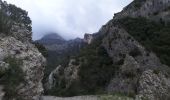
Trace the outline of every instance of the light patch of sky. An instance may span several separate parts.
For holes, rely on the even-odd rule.
[[[67,39],[72,39],[78,37],[83,37],[84,33],[93,33],[98,31],[101,27],[103,25],[113,17],[114,13],[116,13],[120,11],[133,0],[5,0],[9,3],[15,4],[16,5],[28,11],[29,15],[32,20],[33,34],[33,38],[34,40],[39,39],[46,34],[50,32],[55,32]]]

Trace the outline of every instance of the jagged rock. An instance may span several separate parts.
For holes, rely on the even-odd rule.
[[[68,65],[69,66],[65,68],[64,72],[64,76],[67,84],[66,83],[66,88],[68,88],[72,83],[73,82],[79,79],[79,78],[78,74],[80,65],[78,64],[79,65],[73,64],[77,61],[75,59],[71,59]]]
[[[170,0],[134,0],[131,4],[124,8],[123,11],[122,11],[119,13],[115,14],[114,18],[117,19],[125,17],[146,17],[155,16],[155,14],[157,14],[166,10],[170,8],[167,7],[170,7]]]
[[[125,59],[123,63],[123,64],[120,69],[120,73],[116,73],[118,74],[117,77],[112,79],[107,88],[107,90],[109,93],[116,92],[123,93],[131,95],[135,95],[136,88],[138,79],[138,76],[140,72],[140,68],[139,70],[140,66],[139,65],[132,56],[126,55]]]
[[[121,68],[121,73],[126,75],[127,74],[133,74],[135,76],[139,73],[140,69],[139,71],[140,67],[136,60],[131,56],[127,55],[124,61],[124,63],[121,67],[120,70]]]
[[[107,34],[103,40],[103,45],[107,51],[110,57],[112,57],[114,63],[119,63],[121,61],[125,58],[127,54],[131,56],[138,62],[141,67],[148,68],[155,68],[162,65],[159,60],[157,56],[154,53],[146,51],[146,49],[131,36],[121,27],[113,24],[111,21],[110,23],[106,26],[111,28],[108,28],[108,33],[105,34]]]
[[[93,35],[91,34],[87,34],[87,32],[84,36],[84,42],[88,44],[92,44],[91,43],[93,39]]]
[[[59,65],[56,69],[51,72],[48,78],[46,85],[45,85],[47,90],[51,89],[51,88],[56,86],[56,84],[59,85],[61,85],[63,80],[64,80],[65,84],[62,85],[65,85],[66,88],[70,87],[70,85],[73,85],[71,84],[79,79],[78,73],[80,65],[74,65],[75,60],[76,61],[75,59],[71,59],[67,67],[64,68],[63,66]]]
[[[161,72],[157,72],[152,70],[148,70],[144,72],[143,73],[141,76],[139,80],[139,84],[138,91],[139,95],[136,97],[139,98],[141,100],[145,99],[150,100],[169,100],[170,98],[167,97],[170,96],[170,80],[166,78],[164,74]]]
[[[18,95],[19,96],[25,100],[38,100],[38,99],[43,91],[42,83],[41,82],[43,78],[43,72],[45,64],[45,60],[41,53],[40,54],[38,50],[33,44],[27,43],[22,43],[21,41],[14,39],[16,38],[10,37],[6,37],[4,38],[0,38],[0,46],[1,54],[3,54],[4,55],[0,57],[3,57],[1,60],[7,57],[13,57],[19,59],[23,61],[23,64],[19,67],[21,67],[24,73],[25,74],[24,79],[27,84],[23,83],[18,84],[19,89],[20,90],[16,91]]]
[[[45,85],[45,89],[48,90],[53,89],[51,88],[55,87],[56,83],[56,81],[59,81],[59,79],[56,79],[56,75],[58,77],[62,75],[60,75],[61,67],[63,66],[59,65],[56,69],[52,71],[48,77],[48,80],[46,84]]]
[[[26,28],[24,24],[15,23],[12,25],[11,32],[12,33],[11,36],[12,36],[18,40],[22,41],[23,42],[31,42],[32,41],[32,37],[30,36],[32,36],[32,32],[31,32]]]

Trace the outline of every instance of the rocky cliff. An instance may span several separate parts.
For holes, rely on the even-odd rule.
[[[8,4],[5,2],[0,1],[0,21],[2,22],[0,28],[0,80],[0,84],[2,88],[0,91],[1,96],[0,97],[6,100],[38,100],[43,92],[42,81],[44,73],[43,72],[46,61],[45,59],[35,46],[31,42],[31,37],[32,33],[30,28],[31,22],[28,16],[27,17],[27,12],[13,5]]]
[[[67,66],[59,66],[56,70],[51,73],[51,75],[57,75],[52,79],[62,83],[62,86],[55,83],[54,91],[59,93],[54,95],[62,95],[67,96],[87,94],[116,93],[119,93],[125,95],[130,96],[137,100],[168,100],[170,95],[168,92],[170,91],[170,68],[168,67],[169,63],[169,56],[166,57],[161,55],[169,55],[168,51],[165,49],[169,50],[169,37],[168,33],[169,31],[168,27],[169,23],[168,17],[169,13],[170,1],[168,0],[134,0],[131,4],[126,7],[119,14],[115,14],[114,18],[101,28],[98,33],[95,33],[92,38],[91,35],[86,35],[86,40],[90,41],[91,43],[80,51],[79,55],[73,58],[77,61],[74,64],[75,68],[69,63],[67,63]],[[70,77],[68,81],[66,76],[68,73]],[[71,68],[71,72],[67,70]],[[78,78],[72,77],[70,76],[75,76]],[[93,41],[90,40],[93,38]],[[67,74],[65,70],[68,72]],[[61,90],[61,92],[57,92]]]
[[[148,18],[152,16],[153,17],[159,15],[159,14],[163,16],[160,17],[162,17],[165,15],[161,13],[168,12],[169,12],[168,9],[169,11],[170,0],[134,0],[133,2],[123,9],[124,10],[119,13],[115,14],[114,18],[117,19],[129,16],[130,17],[146,17]]]
[[[80,49],[86,45],[86,44],[83,40],[83,39],[78,38],[71,40],[66,40],[60,36],[56,33],[49,33],[49,34],[44,36],[42,39],[36,41],[34,42],[38,42],[38,43],[43,45],[47,50],[48,54],[47,59],[47,67],[45,69],[45,73],[48,74],[44,76],[46,76],[49,75],[51,71],[55,69],[58,65],[62,64],[63,66],[63,64],[68,62],[70,58],[68,58],[79,53]]]

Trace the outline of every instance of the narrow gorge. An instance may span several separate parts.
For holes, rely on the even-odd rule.
[[[127,6],[123,8],[121,12],[114,14],[113,18],[100,28],[98,32],[90,34],[86,32],[83,39],[79,38],[71,40],[66,40],[57,33],[50,33],[39,40],[33,41],[32,38],[31,19],[28,17],[28,13],[24,10],[8,3],[0,1],[0,100],[170,100],[170,0],[135,0]]]

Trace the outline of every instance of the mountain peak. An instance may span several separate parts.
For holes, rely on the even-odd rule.
[[[64,42],[64,38],[59,35],[56,33],[50,33],[46,35],[41,39],[45,40],[43,39],[48,40],[46,39],[50,40],[49,39],[55,40],[53,39],[58,40],[63,40]]]
[[[56,33],[50,33],[46,35],[39,40],[35,41],[45,45],[59,44],[65,43],[63,42],[66,42],[66,40],[62,37]]]

